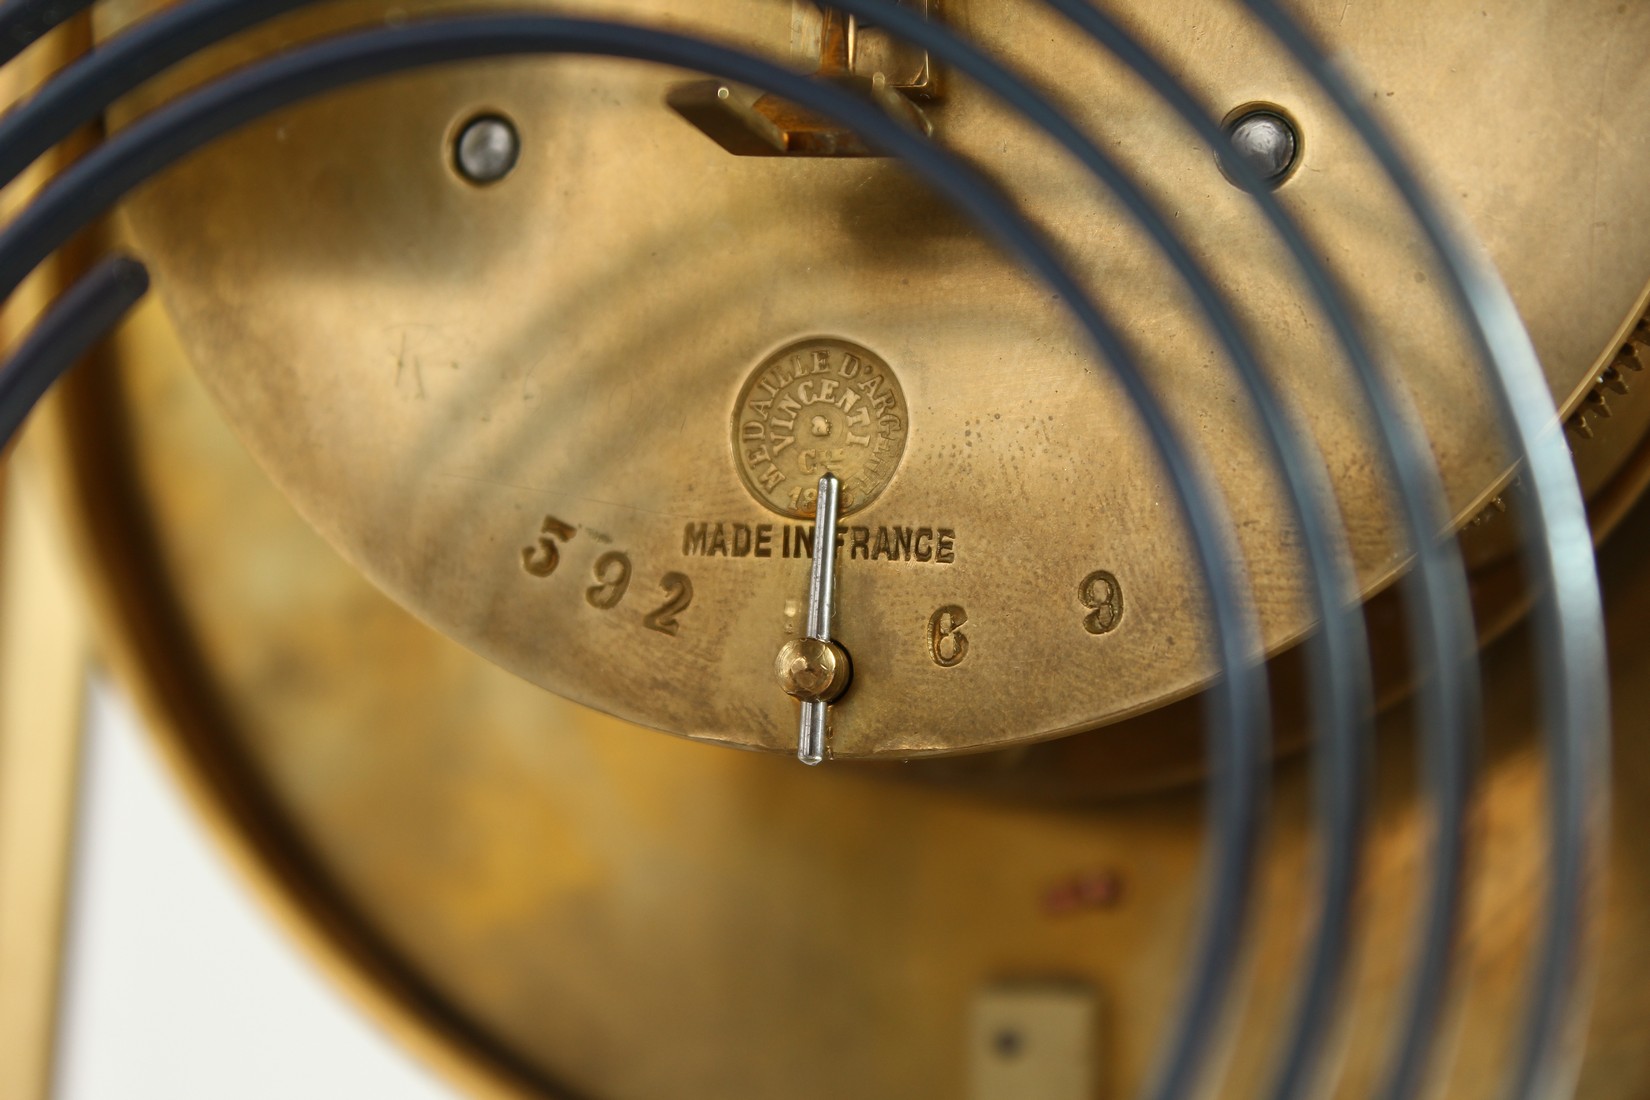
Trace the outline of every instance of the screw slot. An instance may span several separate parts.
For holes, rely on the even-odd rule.
[[[514,124],[502,115],[489,113],[472,118],[461,127],[453,144],[453,164],[460,175],[470,183],[484,186],[499,182],[515,168],[520,152],[520,138]]]
[[[1245,164],[1268,185],[1275,188],[1287,179],[1298,163],[1301,144],[1297,127],[1280,109],[1266,105],[1255,105],[1237,109],[1228,117],[1224,126],[1231,148],[1219,158],[1222,171],[1231,180],[1228,158],[1235,158]]]

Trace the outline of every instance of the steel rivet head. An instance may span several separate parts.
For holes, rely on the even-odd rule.
[[[473,119],[464,125],[455,141],[454,162],[459,174],[471,183],[482,185],[498,182],[511,172],[520,156],[520,139],[514,125],[507,119],[497,115],[485,115]]]
[[[1290,121],[1274,110],[1256,109],[1240,116],[1227,125],[1232,154],[1265,182],[1275,185],[1287,177],[1297,161],[1299,146],[1297,133]]]

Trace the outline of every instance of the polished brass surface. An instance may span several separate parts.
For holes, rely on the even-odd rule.
[[[898,378],[909,413],[903,457],[883,491],[854,515],[838,593],[857,686],[834,712],[835,758],[906,758],[1027,742],[1111,722],[1191,694],[1211,675],[1204,608],[1170,490],[1121,389],[1075,336],[1061,306],[888,162],[733,158],[662,105],[682,74],[612,62],[528,59],[395,78],[281,113],[193,158],[130,204],[133,229],[199,371],[256,457],[329,541],[416,614],[518,675],[610,714],[699,739],[789,752],[793,705],[771,688],[773,652],[798,633],[794,572],[782,557],[701,555],[683,530],[758,531],[772,502],[752,499],[728,425],[741,387],[777,348],[820,337],[871,348]],[[1357,64],[1422,168],[1459,207],[1511,284],[1561,401],[1580,400],[1641,297],[1650,253],[1650,190],[1642,185],[1650,82],[1627,78],[1622,44],[1650,39],[1650,8],[1589,0],[1566,5],[1563,20],[1521,2],[1426,4],[1423,35],[1412,3],[1386,1],[1313,9],[1315,29]],[[1508,471],[1474,359],[1455,329],[1418,242],[1353,140],[1253,25],[1225,4],[1141,2],[1117,6],[1126,22],[1171,57],[1217,114],[1246,103],[1278,104],[1301,129],[1299,164],[1280,190],[1343,276],[1430,436],[1461,523],[1501,491]],[[1383,585],[1404,561],[1362,402],[1269,233],[1211,156],[1132,79],[1040,10],[1007,0],[982,0],[954,13],[990,49],[1040,75],[1106,146],[1140,169],[1252,331],[1301,426],[1324,446],[1363,587]],[[939,140],[995,170],[1116,312],[1149,377],[1233,506],[1267,644],[1280,648],[1308,628],[1297,539],[1233,373],[1149,243],[1074,169],[978,90],[955,78],[929,111]],[[668,23],[808,65],[791,7],[771,0],[637,0],[572,8]],[[452,172],[442,136],[481,108],[506,112],[524,135],[521,162],[500,184],[478,190]],[[179,80],[379,10],[356,2],[251,36]],[[634,572],[627,595],[605,610],[585,597],[614,553]],[[1091,578],[1104,572],[1124,612],[1114,630],[1094,632]],[[927,531],[933,556],[904,553]],[[139,7],[112,7],[106,33]]]
[[[47,1100],[52,1095],[58,1043],[59,997],[77,813],[80,728],[91,642],[67,538],[53,517],[39,463],[12,448],[0,448],[0,1096],[10,1100]],[[7,301],[0,315],[0,346],[12,348],[28,324],[78,271],[96,240],[82,240],[54,257]],[[73,22],[44,37],[0,72],[0,103],[8,104],[90,46],[90,29],[84,22]],[[83,134],[50,152],[0,195],[0,214],[13,217],[45,182],[83,152],[90,135]]]
[[[61,531],[48,522],[42,484],[11,477],[0,466],[0,1095],[10,1100],[48,1100],[55,1049],[61,946],[63,941],[75,812],[80,723],[90,645]]]

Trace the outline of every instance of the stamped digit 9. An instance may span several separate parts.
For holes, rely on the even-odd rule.
[[[622,600],[627,590],[632,571],[630,559],[626,554],[616,551],[609,551],[596,560],[593,572],[595,578],[599,583],[586,589],[586,600],[591,606],[601,610],[610,610]]]
[[[1080,587],[1082,605],[1093,610],[1084,618],[1084,627],[1092,635],[1100,636],[1111,633],[1120,623],[1123,612],[1123,600],[1119,583],[1114,574],[1101,570],[1093,573],[1084,579]]]

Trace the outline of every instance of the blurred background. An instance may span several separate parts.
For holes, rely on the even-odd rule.
[[[190,1100],[378,1097],[435,1100],[457,1096],[382,1034],[310,965],[238,878],[195,819],[125,697],[102,676],[93,676],[86,695],[77,856],[71,887],[55,1096],[68,1100]]]

